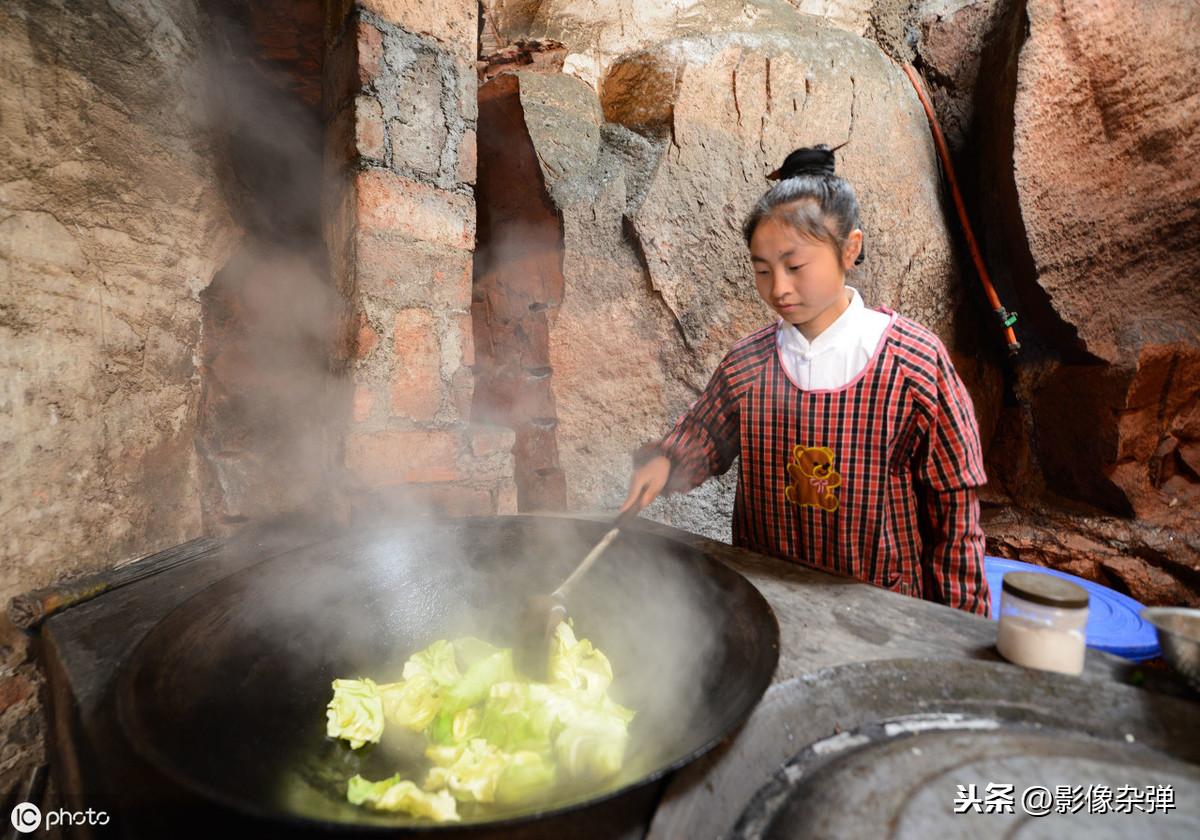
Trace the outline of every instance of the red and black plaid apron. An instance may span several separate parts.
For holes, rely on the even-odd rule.
[[[983,568],[984,545],[976,488],[987,482],[972,401],[939,338],[928,329],[881,306],[893,318],[868,366],[847,386],[826,390],[801,390],[788,377],[778,357],[776,323],[739,341],[718,366],[705,390],[665,438],[638,451],[638,464],[654,453],[666,454],[673,464],[666,492],[687,492],[711,476],[726,472],[736,457],[741,460],[733,518],[734,544],[982,615],[989,615],[990,596]]]

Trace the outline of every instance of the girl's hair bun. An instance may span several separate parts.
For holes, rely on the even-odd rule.
[[[834,151],[847,144],[843,143],[831,149],[825,144],[819,144],[814,147],[804,147],[796,149],[788,155],[781,166],[766,177],[772,180],[782,180],[805,175],[824,176],[835,175]]]
[[[840,255],[852,231],[859,226],[859,209],[853,186],[835,172],[834,152],[847,144],[843,143],[832,149],[824,144],[796,149],[788,155],[781,166],[766,177],[776,181],[757,201],[743,223],[742,232],[748,248],[760,222],[770,216],[779,218],[813,240],[827,241]],[[860,249],[855,264],[864,262],[864,250]]]

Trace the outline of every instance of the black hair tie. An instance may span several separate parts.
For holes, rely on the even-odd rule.
[[[831,149],[825,144],[819,144],[814,147],[804,147],[795,150],[788,155],[781,166],[765,177],[772,180],[782,180],[803,175],[832,176],[836,174],[834,152],[846,145],[847,141]],[[865,258],[865,245],[855,259],[855,265],[861,264]]]
[[[819,144],[814,147],[804,147],[795,150],[788,155],[781,166],[765,177],[772,180],[782,180],[803,175],[811,175],[822,176],[835,174],[835,165],[834,152],[847,144],[843,143],[831,149],[825,144]]]

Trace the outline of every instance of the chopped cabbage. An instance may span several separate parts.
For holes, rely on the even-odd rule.
[[[378,782],[371,782],[358,775],[352,777],[348,784],[347,798],[351,804],[360,805],[367,804],[377,809],[407,813],[417,817],[427,817],[440,822],[460,820],[455,799],[445,791],[431,792],[423,790],[410,781],[403,780],[397,775]]]
[[[433,720],[426,732],[429,740],[435,744],[444,745],[461,744],[478,734],[481,722],[480,711],[472,706],[453,714],[443,709]]]
[[[599,699],[607,690],[613,679],[613,672],[608,659],[587,640],[577,640],[570,624],[566,622],[560,622],[555,630],[549,661],[549,670],[552,683],[580,690],[592,698]]]
[[[424,785],[427,790],[438,790],[447,789],[458,801],[494,802],[497,783],[506,763],[506,757],[502,751],[482,739],[473,739],[466,744],[453,747],[439,747],[427,752],[427,757],[436,764],[429,772]]]
[[[451,642],[440,640],[433,643],[423,650],[411,656],[404,666],[402,674],[405,681],[418,676],[427,678],[442,686],[453,686],[461,677],[456,658],[455,647]]]
[[[593,731],[599,727],[593,720],[603,718],[624,732],[634,715],[633,711],[617,704],[604,694],[598,702],[582,691],[560,685],[510,682],[494,685],[484,708],[479,733],[490,742],[509,750],[528,750],[551,752],[555,741],[565,729],[583,718]]]
[[[547,701],[546,686],[514,682],[502,682],[492,686],[488,699],[484,705],[480,726],[480,733],[487,741],[505,749],[514,751],[529,750],[549,752],[552,746],[551,737],[559,718],[555,710]]]
[[[556,756],[561,765],[572,778],[604,779],[614,774],[621,768],[628,736],[627,725],[617,717],[600,712],[586,712],[572,720],[560,734],[556,741]]]
[[[438,746],[427,748],[426,756],[434,763],[425,781],[425,790],[448,790],[458,801],[497,802],[510,805],[521,804],[535,799],[552,788],[556,780],[554,765],[539,753],[529,751],[507,752],[481,738],[456,746]]]
[[[350,802],[427,817],[439,821],[459,819],[455,802],[517,806],[543,799],[564,777],[594,783],[617,774],[624,759],[633,712],[607,696],[614,677],[609,660],[586,639],[577,639],[569,622],[556,627],[549,663],[550,683],[522,681],[513,670],[512,652],[472,637],[434,643],[405,662],[402,681],[378,686],[370,680],[335,680],[335,695],[329,706],[329,735],[350,739],[352,748],[381,738],[384,722],[424,733],[429,745],[425,754],[431,765],[422,788],[397,776],[376,783],[354,776],[347,793]]]
[[[555,764],[540,753],[529,751],[519,751],[508,755],[505,766],[496,785],[495,796],[497,802],[506,805],[521,805],[536,801],[553,789],[557,781]]]
[[[379,687],[383,705],[383,712],[387,721],[396,725],[419,732],[424,730],[434,719],[441,707],[441,696],[438,684],[431,678],[422,674],[416,674],[411,678]]]
[[[335,679],[332,684],[334,696],[327,706],[327,734],[332,737],[349,740],[351,748],[357,749],[368,742],[376,743],[380,740],[384,726],[383,704],[377,684],[369,679],[352,680],[344,679]]]
[[[487,697],[492,686],[497,682],[510,681],[515,677],[511,649],[503,649],[477,661],[469,667],[459,680],[447,690],[443,703],[443,711],[453,714],[482,701]]]
[[[487,642],[475,637],[462,637],[454,641],[453,645],[461,668],[468,669],[478,661],[498,653],[501,649]]]

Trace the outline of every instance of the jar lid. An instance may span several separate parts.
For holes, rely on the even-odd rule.
[[[1051,575],[1033,572],[1009,572],[1004,575],[1002,589],[1026,600],[1046,606],[1067,609],[1088,607],[1089,593],[1083,588],[1071,582]]]

